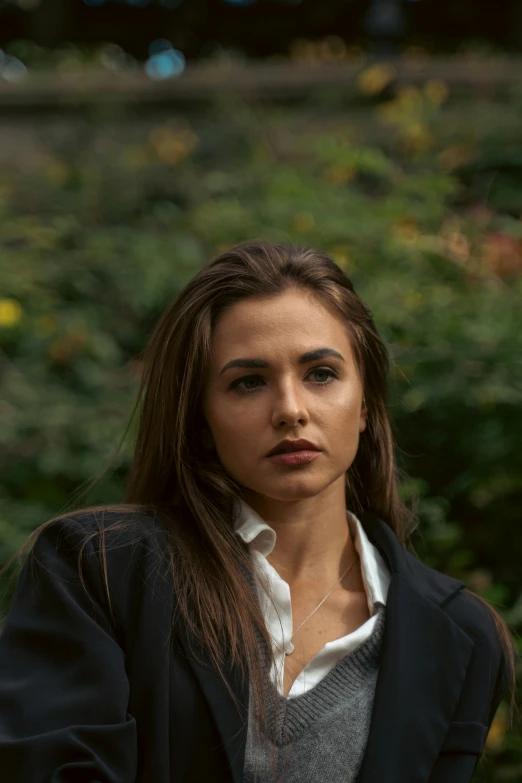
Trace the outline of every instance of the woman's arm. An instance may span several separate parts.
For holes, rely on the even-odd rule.
[[[123,651],[117,642],[102,599],[97,589],[87,591],[81,582],[77,562],[79,549],[86,532],[80,521],[69,519],[55,521],[41,532],[22,570],[0,639],[0,767],[2,778],[11,783],[134,783],[136,775],[136,738],[135,721],[127,712],[129,688]],[[93,556],[83,575],[88,589],[95,584]]]
[[[486,716],[481,724],[470,715],[459,709],[450,727],[443,746],[428,782],[431,783],[470,783],[483,752],[487,736],[498,708],[508,686],[506,660],[498,642],[487,644],[478,643],[468,671],[461,704],[473,705],[476,701],[470,694],[483,694],[485,685],[490,680],[493,684],[493,691],[489,698],[489,706]],[[493,671],[493,679],[489,680],[487,671]]]

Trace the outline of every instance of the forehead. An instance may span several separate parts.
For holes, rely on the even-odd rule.
[[[232,305],[221,317],[216,324],[212,341],[213,364],[232,358],[254,356],[254,351],[258,356],[285,352],[300,352],[319,345],[336,348],[345,354],[350,352],[350,340],[346,324],[323,305],[321,301],[311,293],[301,291],[291,290],[270,298],[248,298]]]

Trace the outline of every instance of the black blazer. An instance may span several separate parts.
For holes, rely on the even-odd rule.
[[[91,597],[82,586],[76,559],[86,530],[94,529],[92,512],[52,523],[39,536],[21,574],[0,640],[0,772],[8,783],[241,783],[245,749],[248,684],[241,685],[237,673],[229,667],[225,675],[244,710],[241,716],[218,673],[206,665],[203,652],[194,645],[187,628],[177,621],[174,645],[168,642],[173,598],[168,572],[159,555],[165,548],[165,534],[159,521],[134,514],[135,532],[109,532],[106,536],[109,582],[114,614],[109,611],[95,538],[86,548],[82,575]],[[392,574],[386,606],[386,625],[368,743],[357,783],[468,783],[484,746],[488,730],[506,686],[505,661],[490,615],[475,598],[463,592],[464,583],[425,566],[401,546],[389,525],[367,513],[361,520],[368,536],[382,554]],[[105,516],[113,523],[117,511]]]

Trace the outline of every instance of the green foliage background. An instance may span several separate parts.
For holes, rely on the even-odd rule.
[[[41,118],[33,154],[4,165],[0,177],[0,341],[1,355],[0,440],[0,562],[5,562],[39,523],[65,508],[78,488],[98,474],[118,443],[133,405],[139,374],[139,355],[161,311],[182,286],[215,253],[240,240],[257,237],[315,246],[329,251],[353,279],[357,291],[370,306],[392,356],[391,409],[398,440],[400,463],[409,476],[401,488],[406,499],[418,498],[419,525],[413,544],[425,562],[457,577],[497,605],[516,635],[522,623],[522,538],[518,531],[522,493],[522,351],[522,184],[521,179],[522,97],[515,95],[501,107],[486,99],[464,105],[447,102],[445,85],[432,81],[422,90],[404,88],[387,102],[371,102],[380,73],[369,72],[361,82],[361,100],[348,107],[328,96],[297,107],[248,105],[233,97],[219,99],[204,111],[162,113],[139,119],[121,106],[63,118]],[[482,783],[522,779],[522,741],[519,725],[506,732],[507,705],[502,705],[488,739],[488,753],[475,778]],[[90,503],[118,501],[133,446],[129,437],[116,464],[88,499]],[[4,604],[12,587],[4,583]]]

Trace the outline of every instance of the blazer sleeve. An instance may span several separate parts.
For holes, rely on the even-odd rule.
[[[134,783],[136,776],[136,728],[134,718],[128,714],[129,684],[126,673],[124,652],[116,640],[95,569],[96,556],[84,557],[86,565],[81,581],[77,558],[86,532],[80,522],[69,518],[53,522],[40,533],[22,569],[0,638],[0,767],[2,779],[14,783]]]
[[[461,702],[448,731],[445,742],[429,779],[429,783],[447,783],[453,781],[460,783],[470,783],[482,755],[488,734],[501,701],[508,688],[508,674],[505,654],[501,646],[490,616],[484,614],[484,610],[479,607],[482,618],[482,623],[487,622],[486,626],[482,625],[482,631],[475,635],[476,649],[468,672]],[[487,705],[483,712],[482,719],[477,719],[478,699],[487,692]],[[490,682],[489,694],[485,687]],[[469,710],[472,704],[473,715]]]

